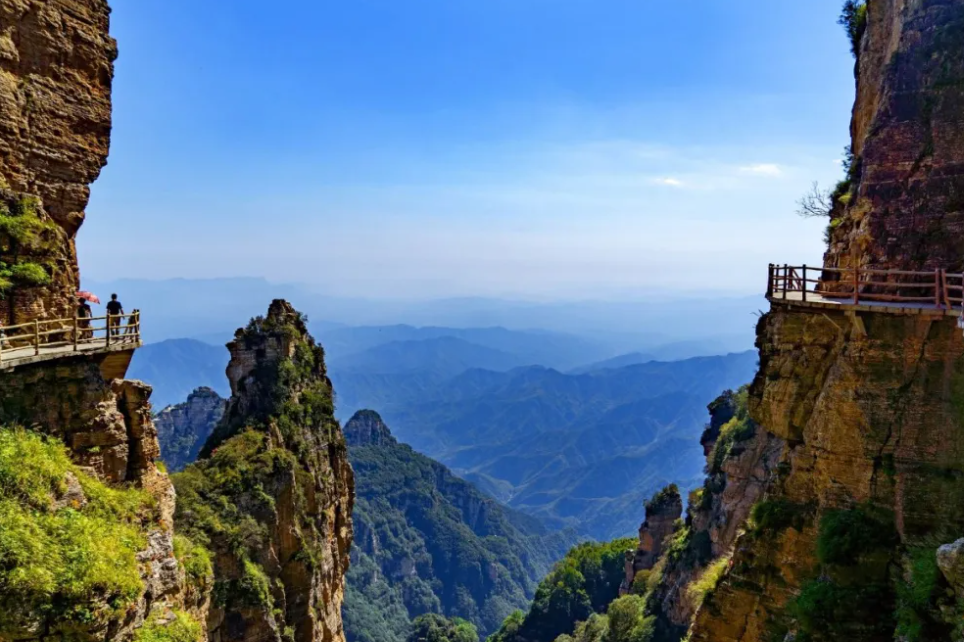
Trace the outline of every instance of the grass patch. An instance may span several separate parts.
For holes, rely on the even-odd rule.
[[[22,429],[0,429],[0,606],[0,639],[5,631],[16,631],[25,620],[40,618],[49,621],[53,632],[76,623],[97,625],[119,617],[139,596],[143,589],[136,554],[147,546],[146,527],[156,520],[156,509],[149,495],[141,490],[112,488],[86,474],[72,464],[62,443]],[[72,476],[78,481],[87,502],[55,503],[69,488],[68,479]]]
[[[201,639],[202,627],[195,619],[185,612],[177,610],[169,621],[162,623],[158,614],[152,615],[144,625],[136,631],[133,642],[197,642]]]
[[[716,589],[723,577],[728,567],[732,555],[723,555],[706,568],[699,578],[690,584],[686,590],[687,595],[695,607],[699,608],[705,601]]]

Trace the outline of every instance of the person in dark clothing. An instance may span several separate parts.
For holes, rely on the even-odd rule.
[[[92,336],[92,332],[89,330],[90,326],[90,320],[92,316],[92,311],[86,299],[81,298],[77,311],[79,335],[79,341],[89,340]]]
[[[124,313],[122,304],[118,300],[118,294],[111,294],[111,301],[106,305],[108,316],[108,325],[110,329],[110,333],[113,337],[119,335],[122,317]]]

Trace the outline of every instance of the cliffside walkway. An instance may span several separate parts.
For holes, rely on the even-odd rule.
[[[845,309],[883,313],[961,317],[964,310],[964,274],[950,273],[945,270],[921,271],[886,270],[868,268],[834,268],[769,264],[767,296],[771,303],[818,308]]]
[[[126,372],[133,350],[141,346],[140,312],[131,315],[41,320],[0,328],[0,370],[8,370],[26,364],[59,359],[82,353],[91,354],[116,355],[113,359],[103,361],[110,364],[110,370]]]

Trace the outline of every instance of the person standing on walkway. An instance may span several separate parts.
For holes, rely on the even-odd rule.
[[[111,336],[119,336],[122,317],[124,313],[122,304],[118,300],[118,294],[111,294],[111,301],[106,305],[108,316],[108,325]]]
[[[84,341],[89,340],[92,336],[92,332],[89,330],[90,326],[90,320],[92,316],[92,312],[90,307],[85,298],[80,298],[77,311],[78,325],[80,332],[79,340]]]

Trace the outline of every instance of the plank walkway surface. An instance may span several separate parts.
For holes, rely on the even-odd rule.
[[[33,346],[28,346],[16,348],[4,348],[1,353],[0,370],[8,370],[23,365],[56,359],[60,359],[80,354],[107,353],[131,351],[141,346],[140,338],[130,338],[126,340],[122,337],[114,337],[109,347],[104,339],[99,339],[89,342],[79,342],[76,351],[73,345],[56,345],[52,347],[41,345],[39,351]]]
[[[962,316],[962,310],[958,308],[937,308],[934,304],[917,302],[887,302],[860,300],[856,305],[851,298],[827,298],[817,293],[811,291],[807,292],[806,301],[803,300],[803,293],[799,291],[786,292],[786,296],[781,292],[775,293],[768,298],[771,303],[797,306],[841,310],[839,309],[895,314],[941,316],[951,316],[958,317]]]

